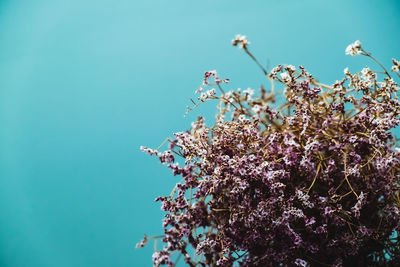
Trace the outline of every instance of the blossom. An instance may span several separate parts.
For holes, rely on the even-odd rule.
[[[361,192],[357,199],[357,201],[356,203],[351,209],[354,215],[354,216],[358,218],[360,215],[360,210],[362,207],[362,206],[365,202],[365,196],[363,192]]]
[[[206,71],[204,75],[203,84],[204,85],[211,85],[209,81],[209,80],[212,76],[214,79],[215,84],[217,85],[221,83],[229,83],[230,80],[228,79],[223,79],[221,80],[217,74],[216,70],[212,70],[210,71]],[[200,92],[204,89],[200,87],[200,88],[196,90],[196,93]]]
[[[250,89],[252,88],[248,88],[244,90],[243,91],[244,94],[245,92],[247,100],[251,100],[253,95],[254,95],[254,90]]]
[[[257,113],[261,112],[261,106],[257,104],[252,107],[252,111],[255,113]]]
[[[248,38],[244,35],[243,35],[237,34],[239,35],[236,35],[235,39],[232,40],[232,45],[235,46],[239,46],[239,48],[243,49],[247,48],[247,46],[251,43],[246,39]]]
[[[292,77],[291,76],[288,72],[284,72],[280,74],[281,77],[283,82],[286,83],[288,83],[292,81]]]
[[[136,244],[136,248],[143,247],[147,244],[148,240],[147,235],[145,235],[143,239],[138,243]]]
[[[271,70],[270,74],[270,77],[275,77],[282,69],[282,65],[279,65],[275,67]]]
[[[212,70],[210,71],[206,71],[204,75],[203,85],[208,85],[209,83],[208,79],[211,77],[214,77],[214,79],[218,77],[217,74],[216,70]]]
[[[365,86],[369,87],[373,86],[376,80],[377,76],[377,74],[369,69],[370,68],[366,67],[361,70],[362,76],[363,81],[365,82]]]
[[[153,256],[153,259],[154,267],[158,267],[165,264],[171,265],[173,264],[170,260],[170,256],[168,252],[166,251],[156,251],[158,252],[154,252],[152,258]]]
[[[159,151],[157,154],[161,163],[163,164],[170,163],[174,162],[175,158],[171,150],[168,150],[161,153]]]
[[[305,267],[309,266],[308,262],[302,259],[298,258],[295,260],[295,264],[298,266]]]
[[[284,68],[287,70],[291,72],[295,72],[296,70],[296,68],[292,65],[288,65]]]
[[[400,61],[397,61],[397,60],[393,58],[392,60],[393,64],[392,68],[390,69],[395,72],[399,72],[400,70]]]
[[[347,55],[355,56],[358,55],[362,53],[362,50],[360,40],[359,42],[358,40],[353,43],[347,46],[345,52],[346,56]]]
[[[216,93],[216,91],[213,87],[212,89],[205,91],[207,92],[202,92],[198,98],[201,102],[207,101],[205,100],[212,98]]]

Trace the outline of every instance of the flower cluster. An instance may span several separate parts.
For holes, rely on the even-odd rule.
[[[219,105],[215,123],[209,127],[202,116],[193,122],[190,130],[176,133],[174,138],[169,141],[169,150],[162,152],[142,147],[143,151],[156,156],[176,174],[182,177],[169,196],[157,197],[166,213],[163,222],[164,234],[161,238],[165,245],[153,255],[154,266],[174,266],[174,254],[180,254],[188,266],[378,266],[400,266],[400,241],[397,233],[400,229],[400,153],[391,130],[400,124],[400,103],[396,94],[400,88],[387,71],[382,81],[378,80],[377,72],[365,67],[361,72],[353,73],[346,69],[343,77],[332,85],[319,84],[302,66],[280,65],[269,71],[262,69],[271,83],[271,92],[261,87],[258,95],[252,89],[224,91],[219,82],[220,96],[213,92],[199,100],[219,99]],[[357,41],[346,48],[346,54],[373,57],[361,48],[361,42]],[[273,89],[276,81],[284,86],[283,105],[275,105],[276,96]],[[248,40],[238,35],[232,45],[242,45],[253,60],[257,61],[248,49]],[[217,77],[216,72],[207,72],[204,78]],[[148,240],[147,236],[138,246],[143,246]]]
[[[393,71],[398,73],[400,70],[400,61],[397,61],[397,60],[393,58],[392,60],[393,64],[392,68],[390,69]]]
[[[347,47],[345,51],[347,55],[355,56],[361,54],[362,52],[361,44],[358,40],[353,43],[347,46]]]
[[[243,35],[238,35],[240,34],[236,35],[235,39],[232,40],[232,45],[235,46],[240,46],[238,47],[243,49],[248,47],[247,46],[251,43],[247,40],[247,37]]]

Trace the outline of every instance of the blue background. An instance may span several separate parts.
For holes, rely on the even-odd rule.
[[[217,68],[222,78],[231,78],[232,82],[227,88],[256,88],[265,81],[262,74],[245,54],[229,44],[236,33],[247,34],[251,43],[251,49],[262,63],[274,66],[280,63],[302,64],[323,82],[330,83],[343,77],[343,69],[349,65],[351,71],[357,71],[367,64],[376,69],[376,65],[364,58],[344,56],[344,48],[357,39],[390,69],[392,57],[400,59],[400,2],[388,0],[332,1],[315,0],[193,1],[182,0],[148,1],[122,0],[58,1],[52,0],[14,1],[0,0],[0,266],[14,267],[79,266],[151,266],[152,245],[140,250],[133,248],[145,233],[156,235],[162,233],[160,205],[153,202],[156,196],[168,194],[178,179],[152,158],[139,151],[140,144],[155,148],[173,132],[185,130],[199,114],[206,114],[212,122],[215,103],[205,104],[184,119],[185,108],[201,83],[203,72]]]

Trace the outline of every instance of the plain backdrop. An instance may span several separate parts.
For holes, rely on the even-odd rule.
[[[268,85],[261,73],[244,53],[230,44],[237,33],[247,35],[251,43],[250,47],[261,63],[272,67],[280,63],[304,66],[324,83],[331,83],[342,78],[345,66],[354,72],[367,65],[376,70],[377,65],[365,58],[345,56],[344,50],[349,43],[358,40],[390,69],[392,57],[400,59],[400,2],[393,0],[258,0],[248,1],[214,0],[191,1],[183,0],[64,0],[0,0],[0,266],[4,267],[151,266],[152,244],[140,250],[133,248],[144,234],[155,235],[162,233],[160,204],[153,201],[159,195],[167,195],[179,179],[152,158],[139,151],[140,144],[154,148],[174,132],[186,130],[199,114],[206,114],[206,121],[212,122],[216,104],[211,102],[183,117],[187,106],[201,82],[204,71],[216,69],[223,78],[230,78],[232,82],[226,89],[250,87],[256,89],[262,84]]]

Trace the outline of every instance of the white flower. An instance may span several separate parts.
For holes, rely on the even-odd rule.
[[[216,90],[213,88],[211,89],[206,92],[208,96],[212,96],[216,94]]]
[[[245,90],[243,90],[243,93],[247,94],[251,96],[254,94],[254,90],[250,89],[252,88],[248,88]]]
[[[248,47],[246,46],[250,44],[250,42],[246,39],[248,38],[244,35],[237,34],[239,35],[236,35],[235,39],[232,40],[232,45],[234,46],[238,46],[238,44],[241,49]]]
[[[199,93],[203,91],[203,89],[204,88],[200,87],[195,91],[195,93]]]
[[[366,76],[370,71],[371,70],[367,67],[366,67],[362,69],[361,72],[363,76]]]
[[[285,69],[289,71],[294,72],[296,71],[296,68],[292,65],[287,65]]]
[[[254,90],[250,89],[252,88],[248,88],[245,90],[243,90],[244,95],[245,94],[247,102],[248,101],[252,100],[252,95],[254,95]]]
[[[256,159],[255,155],[253,154],[252,154],[248,156],[248,160],[252,161]]]
[[[240,122],[244,122],[246,120],[246,116],[242,114],[240,115],[239,115],[238,119]]]
[[[336,81],[333,85],[333,90],[337,92],[345,91],[345,87],[343,85],[340,81],[336,80]]]
[[[354,56],[358,55],[362,53],[361,46],[360,40],[359,42],[358,40],[353,43],[347,46],[346,51],[345,49],[345,54],[348,55]]]
[[[362,75],[362,79],[364,80],[366,86],[373,86],[375,82],[377,77],[376,73],[372,71],[367,67],[366,67],[361,70]]]
[[[271,75],[275,76],[277,73],[281,71],[282,67],[283,66],[279,65],[275,67],[271,70]]]
[[[260,166],[263,168],[265,168],[269,166],[271,164],[269,162],[265,161],[263,162],[262,162]]]
[[[198,97],[199,100],[203,102],[207,100],[208,99],[212,98],[216,93],[216,90],[213,88],[205,92],[202,92],[200,96],[201,97]]]
[[[281,73],[280,75],[283,81],[283,82],[288,83],[292,81],[292,79],[289,73],[287,72],[283,72],[285,73]]]
[[[344,70],[344,73],[345,75],[349,75],[350,74],[349,69],[347,66]]]
[[[256,104],[256,106],[255,104],[252,108],[252,111],[255,113],[259,113],[261,110],[261,106]]]
[[[394,65],[392,66],[391,70],[395,72],[399,72],[400,70],[400,61],[397,61],[397,60],[393,58],[392,61]]]
[[[229,155],[224,155],[220,158],[222,158],[222,160],[227,161],[230,159]]]
[[[228,161],[228,165],[231,167],[235,167],[237,162],[236,161],[235,159],[229,159]]]

